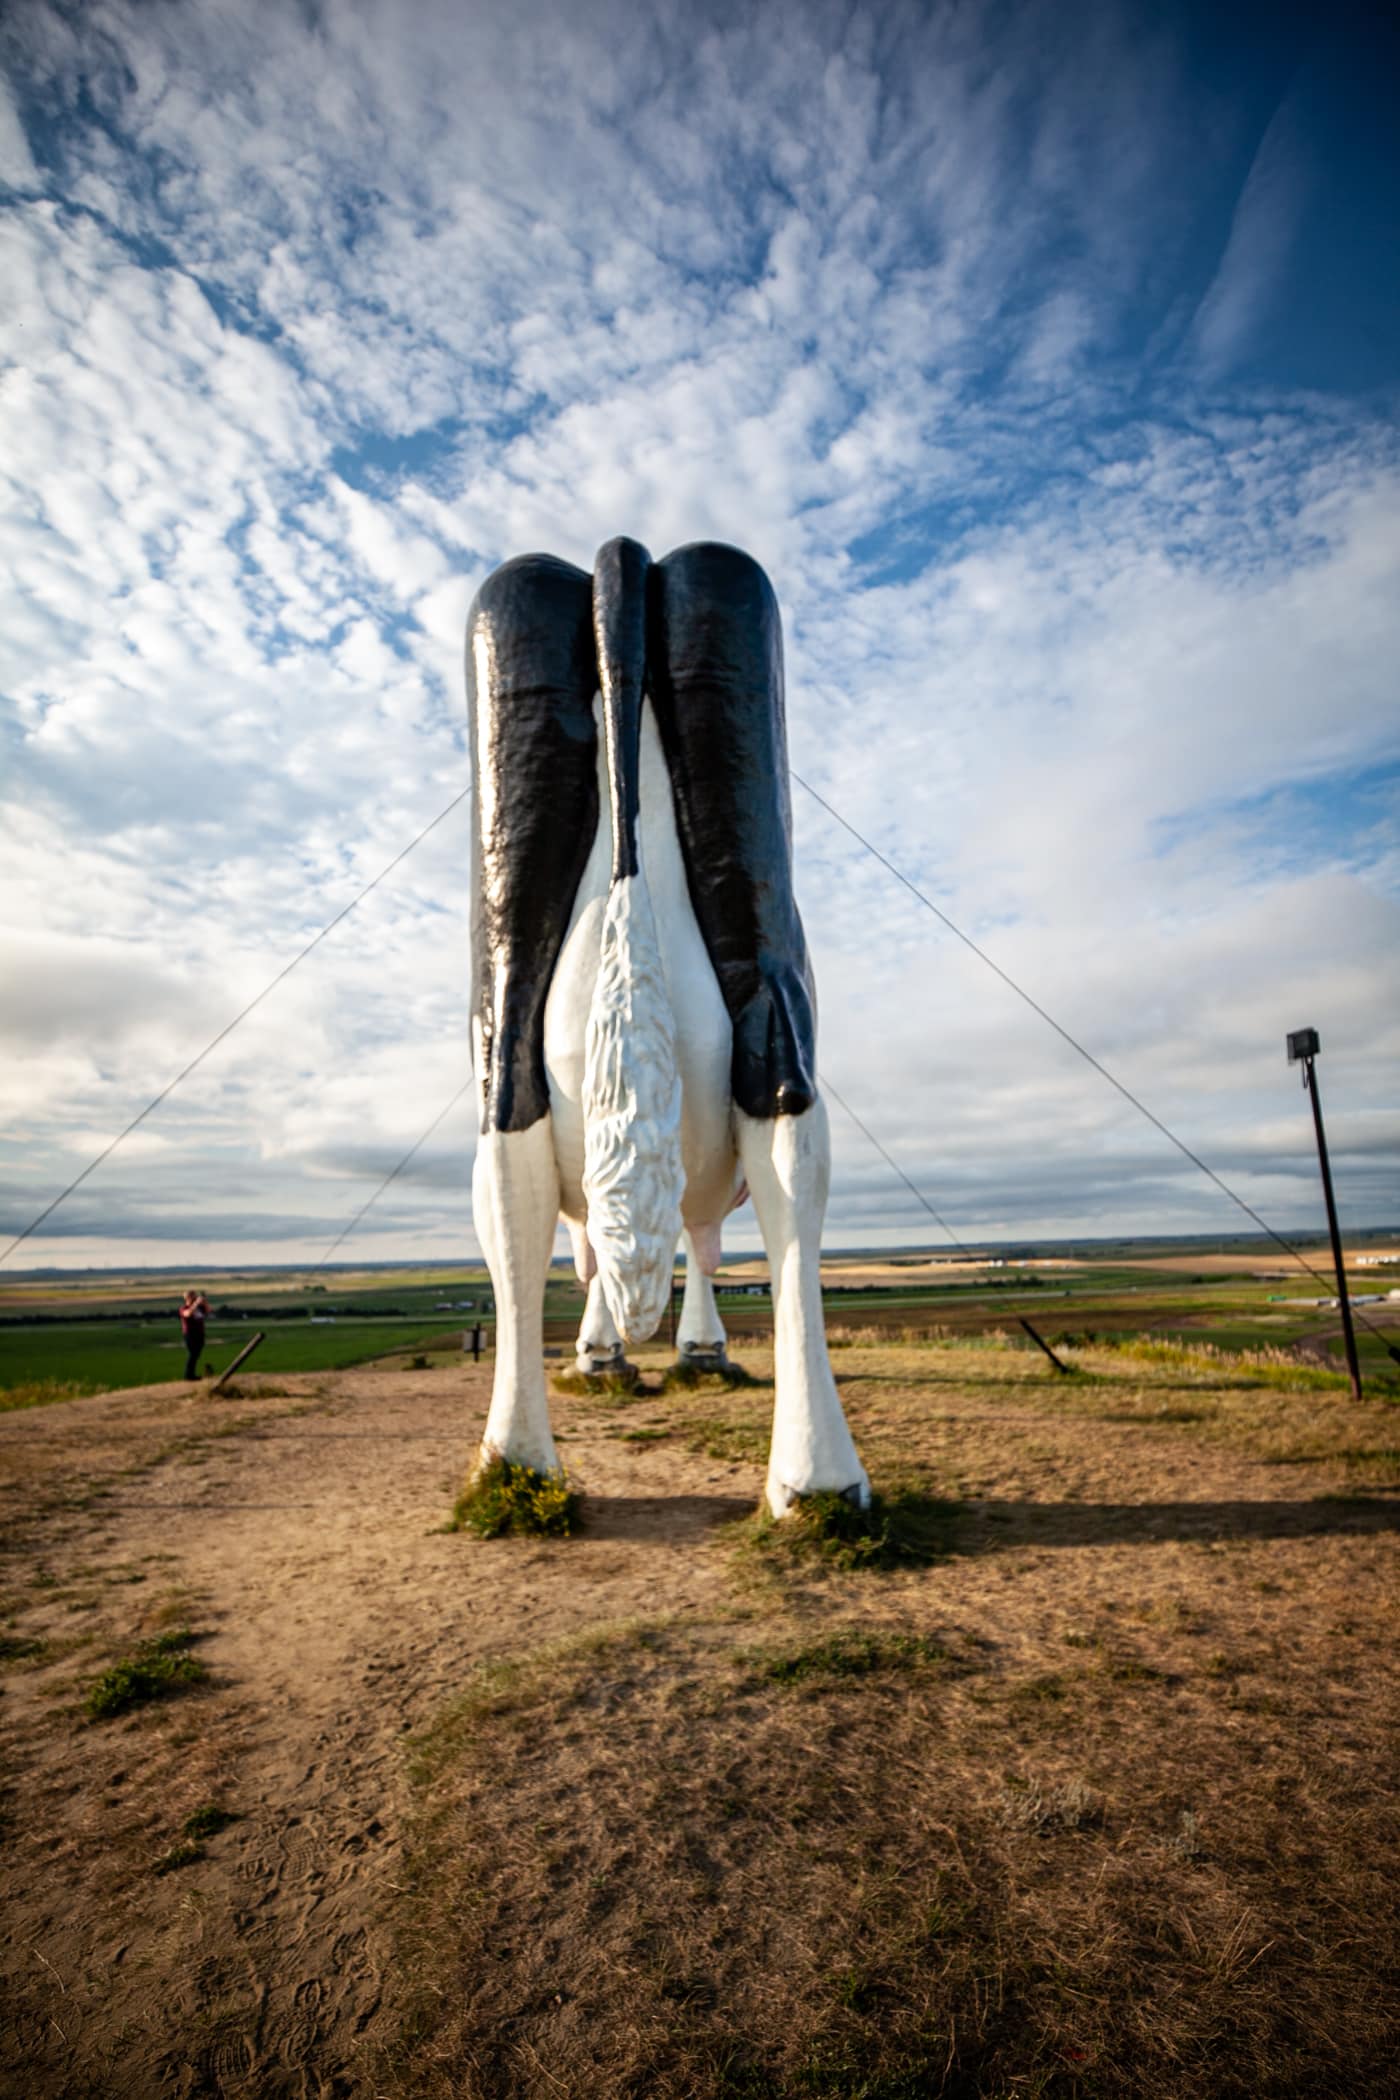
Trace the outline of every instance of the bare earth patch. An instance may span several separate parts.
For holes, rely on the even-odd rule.
[[[0,1563],[0,1809],[6,1879],[2,2091],[19,2095],[808,2095],[1387,2094],[1395,2081],[1396,1410],[1175,1353],[1084,1352],[1073,1382],[1012,1348],[855,1343],[836,1355],[851,1420],[877,1486],[947,1505],[931,1564],[849,1569],[775,1551],[752,1526],[771,1391],[559,1397],[553,1406],[586,1525],[578,1537],[481,1539],[445,1528],[484,1417],[490,1367],[320,1373],[210,1400],[179,1385],[70,1402],[0,1418],[6,1549]],[[110,1719],[89,1719],[84,1701],[105,1672],[167,1654],[198,1660]]]

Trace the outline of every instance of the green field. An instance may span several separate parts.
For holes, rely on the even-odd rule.
[[[1001,1267],[916,1282],[900,1273],[913,1259],[851,1258],[833,1264],[824,1299],[833,1340],[868,1330],[970,1336],[999,1330],[1016,1335],[1024,1318],[1050,1343],[1140,1335],[1234,1351],[1275,1350],[1343,1362],[1336,1311],[1302,1301],[1322,1295],[1313,1278],[1269,1273],[1265,1255],[1203,1255],[1198,1274],[1176,1252],[1151,1250],[1139,1266],[1127,1266],[1118,1248],[1062,1268]],[[262,1375],[333,1369],[430,1348],[438,1355],[456,1348],[463,1330],[480,1320],[488,1349],[494,1342],[493,1293],[483,1269],[354,1272],[324,1280],[288,1272],[244,1272],[211,1278],[207,1285],[213,1311],[202,1371],[207,1378],[224,1370],[256,1331],[266,1335],[248,1368]],[[0,1285],[0,1406],[180,1379],[185,1361],[174,1308],[180,1292],[160,1277],[131,1274],[51,1279],[18,1278]],[[585,1295],[570,1270],[562,1265],[551,1270],[545,1301],[545,1338],[552,1349],[567,1350],[582,1316]],[[720,1280],[720,1314],[736,1342],[772,1330],[771,1299],[740,1294],[734,1285],[758,1273],[748,1269]],[[1393,1385],[1396,1368],[1368,1322],[1400,1343],[1399,1301],[1361,1308],[1358,1329],[1364,1374]],[[1358,1293],[1376,1290],[1376,1274],[1357,1271],[1348,1281]],[[884,1279],[867,1287],[860,1274],[863,1262]],[[1309,1252],[1315,1268],[1325,1268],[1325,1256]]]
[[[482,1322],[488,1347],[494,1338],[494,1300],[484,1270],[362,1274],[323,1283],[270,1272],[207,1280],[211,1311],[201,1375],[208,1378],[224,1370],[257,1331],[266,1336],[247,1366],[261,1376],[339,1368],[458,1340],[477,1320]],[[181,1292],[157,1279],[132,1274],[101,1279],[17,1280],[0,1285],[0,1408],[81,1392],[113,1390],[183,1378],[184,1352],[175,1308]],[[585,1299],[570,1270],[552,1271],[546,1293],[546,1326],[551,1338],[576,1332]]]
[[[36,1385],[66,1385],[84,1391],[104,1391],[182,1378],[186,1353],[178,1333],[172,1338],[146,1322],[102,1322],[7,1328],[0,1332],[0,1407],[6,1393]],[[261,1375],[319,1370],[359,1364],[449,1332],[456,1338],[462,1331],[460,1317],[454,1324],[417,1317],[388,1321],[348,1321],[327,1326],[300,1319],[269,1324],[262,1329],[266,1337],[248,1364]],[[212,1323],[200,1372],[206,1377],[225,1370],[258,1329],[254,1323]]]

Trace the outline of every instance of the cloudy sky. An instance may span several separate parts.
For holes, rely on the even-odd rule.
[[[0,1227],[14,1234],[467,783],[460,635],[472,589],[502,557],[543,547],[581,564],[620,531],[661,553],[698,536],[739,541],[768,566],[785,612],[792,766],[1276,1226],[1322,1224],[1310,1125],[1283,1034],[1314,1024],[1344,1223],[1400,1220],[1400,589],[1400,181],[1397,44],[1344,9],[968,0],[631,0],[11,0],[0,28],[0,469],[4,530]],[[466,1080],[466,804],[461,804],[8,1263],[306,1259],[332,1240]],[[794,789],[798,885],[822,996],[822,1069],[962,1236],[1237,1230],[1248,1222],[799,787]],[[467,1191],[474,1118],[463,1100],[342,1250],[380,1259],[475,1254]],[[938,1231],[836,1106],[831,1244],[938,1239]]]

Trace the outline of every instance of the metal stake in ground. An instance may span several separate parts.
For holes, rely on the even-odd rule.
[[[1018,1321],[1024,1331],[1047,1356],[1060,1374],[1071,1375],[1072,1367],[1061,1360],[1054,1350],[1025,1317],[1021,1316]]]
[[[1304,1088],[1310,1094],[1342,1321],[1345,1351],[1353,1396],[1358,1402],[1362,1396],[1359,1362],[1349,1298],[1314,1061],[1320,1050],[1320,1036],[1314,1028],[1289,1033],[1286,1039],[1289,1063],[1302,1062]]]
[[[260,1331],[255,1335],[227,1368],[213,1383],[209,1389],[211,1393],[218,1392],[237,1369],[254,1351],[266,1337],[264,1332]]]

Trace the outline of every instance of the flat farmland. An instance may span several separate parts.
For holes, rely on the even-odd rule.
[[[950,1337],[1006,1333],[1025,1342],[1023,1319],[1054,1346],[1135,1335],[1207,1344],[1232,1353],[1273,1350],[1315,1363],[1342,1363],[1340,1315],[1325,1302],[1332,1288],[1325,1251],[1309,1249],[1308,1258],[1324,1282],[1284,1256],[1163,1251],[1133,1257],[1126,1253],[989,1265],[924,1256],[833,1257],[823,1267],[825,1318],[835,1340],[856,1335]],[[207,1286],[214,1311],[202,1373],[206,1378],[224,1370],[255,1331],[266,1333],[253,1363],[260,1374],[295,1374],[426,1352],[445,1360],[478,1321],[488,1350],[494,1343],[493,1292],[484,1270],[459,1268],[392,1274],[360,1270],[324,1280],[277,1272],[216,1277]],[[172,1286],[139,1277],[0,1283],[0,1407],[181,1378],[183,1361]],[[746,1338],[771,1333],[772,1310],[762,1261],[726,1263],[718,1279],[720,1313],[731,1334]],[[1357,1306],[1362,1372],[1387,1382],[1395,1368],[1387,1347],[1400,1343],[1400,1299]],[[568,1267],[556,1264],[547,1283],[544,1332],[550,1348],[568,1351],[583,1317],[584,1293]],[[1348,1288],[1361,1299],[1384,1291],[1397,1270],[1351,1268]],[[685,1280],[677,1271],[676,1305]]]
[[[430,1273],[355,1272],[337,1278],[334,1291],[310,1277],[270,1272],[209,1277],[203,1284],[212,1305],[200,1375],[207,1380],[225,1369],[258,1331],[266,1336],[250,1366],[275,1375],[334,1368],[437,1345],[448,1335],[459,1348],[464,1330],[484,1314],[490,1320],[490,1291],[483,1272],[455,1270]],[[59,1280],[26,1279],[0,1285],[0,1407],[35,1404],[52,1398],[183,1379],[184,1353],[176,1311],[181,1289],[137,1276]]]

